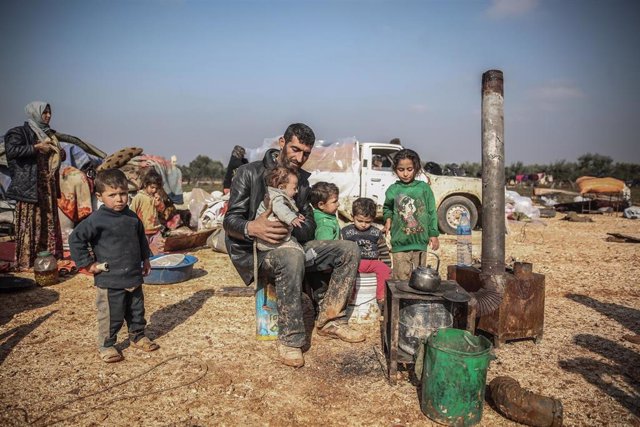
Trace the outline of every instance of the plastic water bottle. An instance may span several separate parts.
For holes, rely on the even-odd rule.
[[[472,263],[472,236],[469,217],[467,212],[463,212],[460,218],[459,224],[458,224],[456,229],[457,241],[457,266],[470,266]]]

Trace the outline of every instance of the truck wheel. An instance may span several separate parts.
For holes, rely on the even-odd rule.
[[[478,212],[474,203],[469,199],[463,196],[451,196],[443,201],[438,209],[438,223],[440,231],[447,234],[456,235],[456,228],[462,213],[466,211],[469,216],[472,230],[476,227],[478,220]]]

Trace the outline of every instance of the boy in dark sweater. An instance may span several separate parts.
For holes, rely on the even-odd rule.
[[[157,350],[160,346],[145,336],[144,299],[142,288],[143,278],[150,270],[149,258],[151,254],[145,235],[144,227],[137,215],[128,208],[128,182],[123,172],[114,168],[99,172],[95,180],[95,189],[97,197],[104,205],[75,227],[69,238],[69,244],[72,258],[79,268],[83,267],[94,274],[94,283],[97,288],[98,334],[99,353],[103,361],[110,363],[121,361],[123,357],[115,347],[118,332],[126,319],[131,347],[140,349],[147,352]]]
[[[376,297],[379,307],[382,307],[385,294],[385,284],[391,275],[391,268],[382,260],[390,261],[389,253],[385,238],[383,231],[372,225],[376,215],[376,204],[371,198],[358,198],[353,202],[352,211],[354,223],[344,227],[341,231],[342,240],[350,240],[356,242],[360,248],[361,256],[361,260],[358,268],[359,273],[375,273],[377,280]]]

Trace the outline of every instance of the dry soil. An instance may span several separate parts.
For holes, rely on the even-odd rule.
[[[255,340],[254,299],[216,296],[216,289],[243,285],[226,255],[202,248],[191,252],[199,258],[192,280],[176,285],[144,285],[149,334],[162,346],[160,350],[150,354],[128,347],[124,330],[120,335],[125,361],[107,365],[98,358],[95,341],[94,291],[91,277],[77,275],[51,287],[0,296],[0,425],[294,425],[432,425],[421,412],[416,389],[404,376],[395,387],[388,384],[374,350],[380,341],[378,324],[355,326],[367,335],[366,343],[349,344],[313,336],[304,367],[296,370],[282,365],[276,359],[274,343]],[[545,337],[539,345],[528,339],[500,346],[488,372],[488,381],[499,375],[510,375],[529,390],[562,400],[566,425],[640,425],[640,345],[623,340],[622,336],[640,334],[640,244],[607,242],[607,231],[640,235],[640,222],[607,215],[593,216],[594,223],[574,223],[560,220],[560,215],[541,224],[512,223],[507,238],[507,258],[533,262],[535,272],[546,275]],[[485,403],[482,426],[514,425]],[[440,252],[445,266],[454,262],[455,237],[442,235]],[[474,253],[480,253],[481,231],[474,234]]]

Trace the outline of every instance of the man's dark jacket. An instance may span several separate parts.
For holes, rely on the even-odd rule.
[[[275,167],[280,150],[273,149],[266,152],[263,160],[250,163],[239,167],[232,182],[228,209],[225,215],[223,225],[226,235],[225,244],[231,260],[244,282],[248,285],[253,281],[253,240],[246,239],[244,234],[246,224],[255,218],[256,212],[266,193],[266,184],[264,180],[265,171]],[[309,173],[301,169],[298,172],[298,192],[295,198],[296,205],[300,212],[305,218],[304,224],[300,227],[294,227],[292,233],[299,243],[303,244],[314,239],[316,225],[313,216],[313,211],[308,201],[310,186],[308,181]],[[259,262],[260,264],[267,252],[258,252]]]

